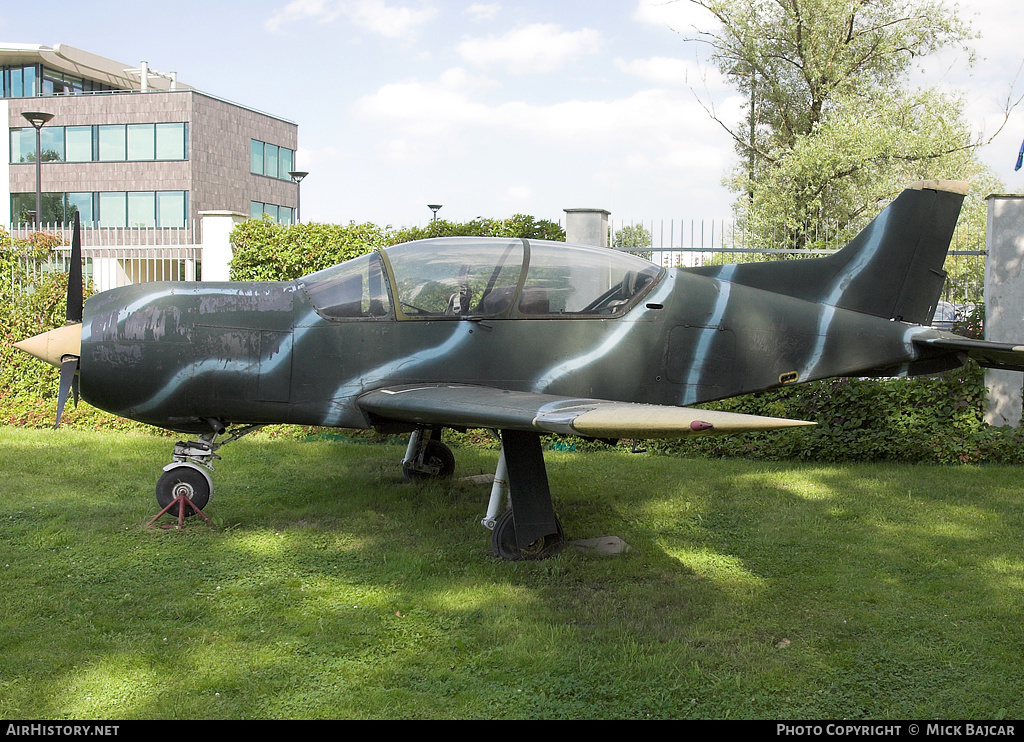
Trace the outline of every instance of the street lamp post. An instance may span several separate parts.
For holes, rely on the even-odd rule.
[[[428,208],[433,212],[432,222],[436,222],[437,218],[437,212],[442,208],[442,204],[428,204]]]
[[[300,214],[301,202],[301,182],[309,173],[305,171],[289,171],[289,175],[297,185],[297,191],[296,222],[297,224],[301,222]]]
[[[45,112],[22,112],[22,116],[29,121],[36,131],[36,201],[35,222],[34,226],[39,230],[41,223],[41,128],[49,121],[53,118],[53,114]]]

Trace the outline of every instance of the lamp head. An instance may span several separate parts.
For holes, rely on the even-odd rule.
[[[54,114],[46,112],[30,111],[28,112],[22,112],[22,116],[30,122],[34,128],[38,130],[53,118]]]

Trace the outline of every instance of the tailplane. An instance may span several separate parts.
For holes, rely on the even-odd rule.
[[[924,181],[908,187],[842,250],[826,258],[731,265],[729,278],[731,282],[888,319],[917,324],[930,324],[946,278],[943,266],[967,189],[967,183],[955,181]],[[723,266],[692,269],[698,273],[718,278],[722,275]]]

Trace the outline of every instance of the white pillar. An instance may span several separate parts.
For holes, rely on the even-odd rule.
[[[985,272],[985,339],[997,342],[1020,342],[1024,318],[1024,195],[990,195],[987,200],[987,254]],[[1022,413],[1022,389],[1024,377],[1017,371],[986,370],[986,422],[995,426],[1020,426]]]
[[[11,183],[10,162],[10,133],[6,124],[3,128],[7,135],[0,136],[0,166],[5,172],[0,185],[0,225],[9,227],[12,223],[10,181]],[[0,99],[0,121],[9,122],[9,102],[5,99]]]
[[[575,208],[564,210],[566,214],[566,242],[577,244],[594,245],[604,247],[608,247],[608,218],[611,212],[601,209]]]
[[[249,219],[247,214],[231,211],[199,211],[202,222],[202,277],[204,281],[228,281],[230,277],[230,265],[233,255],[230,239],[230,233],[236,225]]]

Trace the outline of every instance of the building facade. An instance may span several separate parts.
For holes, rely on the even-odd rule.
[[[2,79],[1,118],[6,121],[9,134],[0,144],[0,155],[7,164],[6,193],[0,193],[0,225],[34,224],[36,196],[36,131],[23,114],[38,111],[53,115],[40,130],[40,183],[43,196],[40,223],[57,227],[70,223],[76,211],[86,226],[115,229],[187,228],[196,234],[202,212],[215,211],[258,217],[265,212],[276,221],[293,224],[298,203],[297,184],[288,173],[296,171],[297,124],[208,95],[178,82],[175,75],[155,72],[145,63],[132,67],[64,45],[51,46],[0,44]]]

